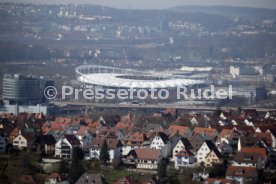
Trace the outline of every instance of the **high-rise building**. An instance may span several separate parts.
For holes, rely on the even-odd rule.
[[[47,112],[47,105],[45,104],[47,100],[44,96],[44,89],[49,85],[53,86],[53,81],[46,80],[42,77],[38,78],[31,76],[24,76],[16,74],[5,74],[3,78],[3,83],[2,90],[3,88],[2,97],[3,102],[0,106],[0,112],[7,112],[17,114],[21,112],[25,112],[38,113],[43,112],[45,115]]]

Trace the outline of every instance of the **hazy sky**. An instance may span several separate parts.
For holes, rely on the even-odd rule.
[[[0,0],[0,2],[14,2],[37,3],[58,4],[67,3],[86,3],[102,5],[118,8],[128,8],[130,7],[134,9],[160,9],[172,7],[179,5],[222,5],[239,6],[254,7],[258,7],[271,8],[276,9],[276,0]]]

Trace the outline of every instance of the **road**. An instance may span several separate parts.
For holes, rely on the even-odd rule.
[[[112,108],[125,109],[129,108],[142,109],[165,109],[170,108],[182,110],[197,111],[216,111],[218,107],[214,106],[197,106],[185,105],[165,104],[130,104],[132,103],[126,104],[122,104],[102,103],[91,103],[84,102],[60,101],[52,101],[52,103],[60,107],[64,107],[65,108],[69,106],[70,106],[70,109],[74,109],[74,105],[76,109],[79,109],[79,106],[81,106],[89,108]],[[242,109],[246,110],[247,109],[255,109],[259,112],[276,111],[276,109],[275,108],[257,107],[252,107],[248,106],[250,107],[243,107]],[[239,108],[237,107],[224,106],[220,107],[223,110],[236,110]]]

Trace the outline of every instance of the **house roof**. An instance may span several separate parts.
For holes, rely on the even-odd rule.
[[[226,172],[226,176],[237,176],[246,177],[250,176],[249,177],[256,173],[257,172],[255,167],[249,167],[233,166],[229,166]]]
[[[38,138],[36,142],[44,145],[46,144],[47,145],[54,145],[56,142],[55,137],[54,139],[53,135],[49,134],[47,135],[42,135]]]
[[[118,122],[115,127],[115,128],[120,129],[128,129],[132,127],[133,125],[131,123],[123,122]]]
[[[76,135],[81,136],[85,136],[86,135],[88,131],[88,127],[86,126],[80,126],[79,130],[77,131]]]
[[[269,146],[271,146],[273,141],[272,138],[272,136],[270,132],[256,132],[255,135],[255,137],[262,140]]]
[[[252,153],[249,153],[237,152],[234,158],[234,161],[238,162],[249,163],[258,163],[259,159],[261,159],[260,155]]]
[[[156,132],[155,138],[156,137],[160,137],[165,144],[169,141],[169,139],[167,135],[165,133],[161,132]]]
[[[121,178],[116,181],[115,184],[135,184],[135,183],[129,176],[125,176]]]
[[[11,132],[9,136],[14,136],[15,137],[19,135],[19,128],[17,127],[15,128],[14,128]]]
[[[54,179],[61,180],[61,177],[59,173],[55,172],[53,173],[51,173],[48,177],[47,175],[46,179]]]
[[[172,148],[173,148],[177,145],[179,141],[181,141],[185,148],[189,149],[193,149],[193,148],[188,138],[184,138],[180,136],[178,137],[174,137],[174,138],[170,140],[172,144]]]
[[[102,178],[100,174],[92,174],[84,173],[77,181],[75,184],[85,184],[89,183],[94,184],[101,184],[103,183]]]
[[[74,135],[70,134],[67,134],[63,136],[68,140],[68,142],[72,145],[80,145],[81,144],[78,138]]]
[[[161,153],[159,149],[142,148],[141,148],[138,148],[134,149],[134,151],[136,155],[136,156],[138,159],[149,160],[157,160],[159,157]]]
[[[208,140],[205,141],[205,142],[211,151],[215,151],[213,152],[220,158],[222,158],[222,156],[220,152],[216,146],[213,142],[214,141]]]
[[[195,127],[193,131],[194,133],[203,134],[207,135],[211,137],[215,136],[215,133],[218,131],[216,129],[210,128],[199,127]]]
[[[231,135],[232,137],[233,131],[232,129],[224,129],[220,132],[219,136],[220,138],[224,138],[229,137],[230,139]]]
[[[181,135],[183,136],[186,132],[190,130],[189,127],[185,126],[171,125],[168,129],[170,137],[177,133],[177,132]]]
[[[251,147],[242,147],[240,151],[244,153],[258,154],[259,155],[263,157],[264,159],[266,156],[266,150],[265,148]]]
[[[143,144],[145,140],[146,142],[148,139],[149,138],[145,135],[146,134],[142,132],[138,132],[139,131],[132,133],[132,132],[128,134],[124,137],[124,143],[128,145],[137,144]]]
[[[121,141],[119,139],[115,138],[106,138],[108,139],[100,138],[96,138],[92,140],[92,146],[90,147],[95,148],[101,148],[104,142],[104,140],[107,140],[108,148],[110,149],[114,149],[118,147],[121,147],[122,145]]]

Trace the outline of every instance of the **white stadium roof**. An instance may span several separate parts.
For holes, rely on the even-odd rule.
[[[160,73],[156,75],[152,73],[151,74],[147,73],[121,69],[109,67],[100,66],[96,65],[83,65],[77,68],[76,67],[77,78],[80,82],[89,85],[103,86],[107,87],[122,88],[140,88],[146,89],[153,88],[157,89],[164,88],[174,88],[178,86],[189,86],[199,84],[203,84],[207,81],[202,78],[203,77],[199,78],[175,75],[170,75],[166,74],[161,76]],[[146,79],[145,77],[155,77]]]

